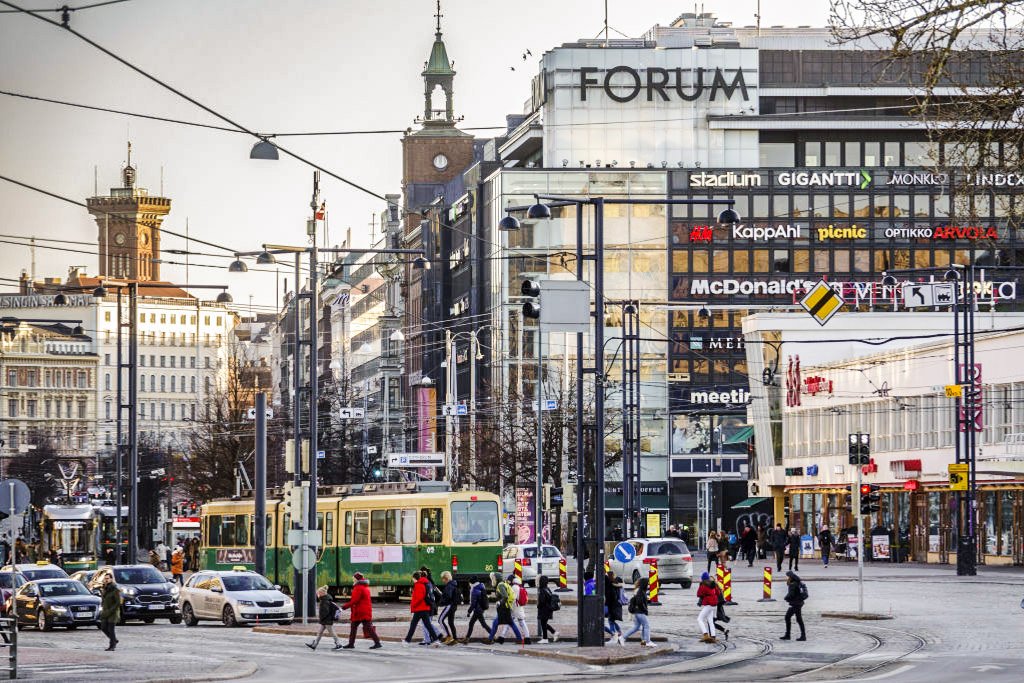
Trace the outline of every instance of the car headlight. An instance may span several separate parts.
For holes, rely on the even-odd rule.
[[[56,613],[66,613],[69,611],[66,607],[58,605],[49,605],[50,610]]]
[[[293,604],[293,601],[291,597],[285,596],[284,597],[284,603],[285,605],[289,605]]]
[[[132,587],[125,587],[121,589],[122,594],[126,596],[135,596],[138,592],[136,588]]]
[[[255,602],[248,600],[237,600],[237,604],[240,606],[253,607],[255,606]]]
[[[170,590],[170,594],[175,597],[179,595],[180,591],[179,587],[175,585],[176,586],[172,586]]]

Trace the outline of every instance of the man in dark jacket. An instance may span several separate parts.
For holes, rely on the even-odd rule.
[[[348,644],[343,649],[354,649],[355,640],[358,627],[362,624],[364,638],[372,638],[374,644],[368,649],[378,649],[382,647],[373,622],[372,602],[369,583],[361,573],[357,572],[353,575],[354,582],[350,599],[342,606],[342,610],[350,610],[351,624]]]
[[[756,533],[748,523],[744,528],[741,535],[741,545],[743,553],[748,562],[748,567],[752,567],[755,555],[756,537]]]
[[[777,571],[781,573],[785,550],[788,544],[788,537],[780,522],[779,522],[769,535],[769,542],[775,554],[777,567]]]
[[[461,639],[461,642],[468,643],[472,635],[473,630],[476,623],[479,623],[486,633],[489,628],[485,620],[485,613],[489,606],[486,587],[483,582],[477,582],[472,587],[470,595],[470,602],[467,616],[470,620],[467,628],[467,632],[465,638]]]
[[[785,615],[786,631],[785,635],[780,638],[784,640],[790,640],[791,628],[791,621],[794,616],[800,629],[800,636],[795,640],[806,641],[805,627],[802,617],[802,608],[808,596],[807,589],[797,574],[791,571],[786,572],[787,580],[787,592],[784,599],[790,605]]]
[[[105,578],[104,582],[100,615],[100,629],[108,636],[109,644],[105,651],[114,651],[118,641],[115,632],[115,626],[119,619],[122,600],[120,591],[115,584],[112,577],[109,573]]]
[[[820,547],[821,557],[824,567],[828,569],[831,549],[834,544],[834,539],[829,529],[828,525],[824,525],[818,535],[818,539]]]
[[[549,577],[543,574],[539,580],[539,584],[537,596],[538,629],[539,643],[547,643],[548,632],[552,634],[551,641],[556,643],[560,634],[548,623],[553,617],[555,609],[555,597],[549,586]]]
[[[441,608],[439,619],[441,626],[445,633],[444,643],[448,645],[454,645],[458,638],[455,623],[455,612],[461,601],[461,595],[458,584],[453,578],[450,572],[445,571],[441,575],[443,588],[440,603]]]
[[[623,587],[622,581],[616,577],[613,572],[608,572],[605,576],[605,614],[608,621],[605,631],[610,634],[612,643],[622,644],[622,630],[619,624],[623,619],[622,606],[620,599],[620,592]]]
[[[318,633],[315,639],[312,643],[306,643],[306,646],[313,650],[316,649],[324,633],[329,631],[334,641],[335,650],[341,649],[343,646],[334,629],[335,617],[338,608],[329,595],[326,586],[321,586],[316,592],[318,604],[318,622],[320,626]]]
[[[799,561],[801,550],[801,538],[799,533],[796,528],[792,528],[788,537],[789,559],[789,570],[794,571],[799,571]]]
[[[416,630],[418,624],[425,623],[430,645],[437,647],[439,638],[430,620],[431,608],[426,599],[427,591],[432,587],[427,577],[418,571],[413,573],[413,585],[411,594],[410,609],[412,617],[406,637],[402,641],[403,647],[408,646]]]

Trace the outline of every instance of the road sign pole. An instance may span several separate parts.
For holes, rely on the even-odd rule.
[[[858,543],[857,558],[858,580],[858,612],[864,612],[863,597],[863,574],[864,538],[863,517],[861,507],[863,498],[861,493],[862,475],[862,465],[858,463],[855,467],[856,471],[856,505],[853,510],[857,516],[857,525]],[[860,437],[858,433],[858,449],[861,442]]]

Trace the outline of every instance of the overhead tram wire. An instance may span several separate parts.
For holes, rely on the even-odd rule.
[[[74,7],[67,6],[63,6],[55,8],[43,8],[31,10],[12,9],[4,10],[0,10],[0,13],[17,13],[46,12],[61,13],[65,11],[72,12],[93,9],[115,4],[118,4],[130,1],[131,0],[102,0],[102,1]]]

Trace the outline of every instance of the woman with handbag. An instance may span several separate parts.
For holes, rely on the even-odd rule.
[[[716,560],[719,552],[718,536],[715,531],[711,531],[708,536],[706,543],[707,563],[707,567],[706,571],[710,573],[712,565]]]

